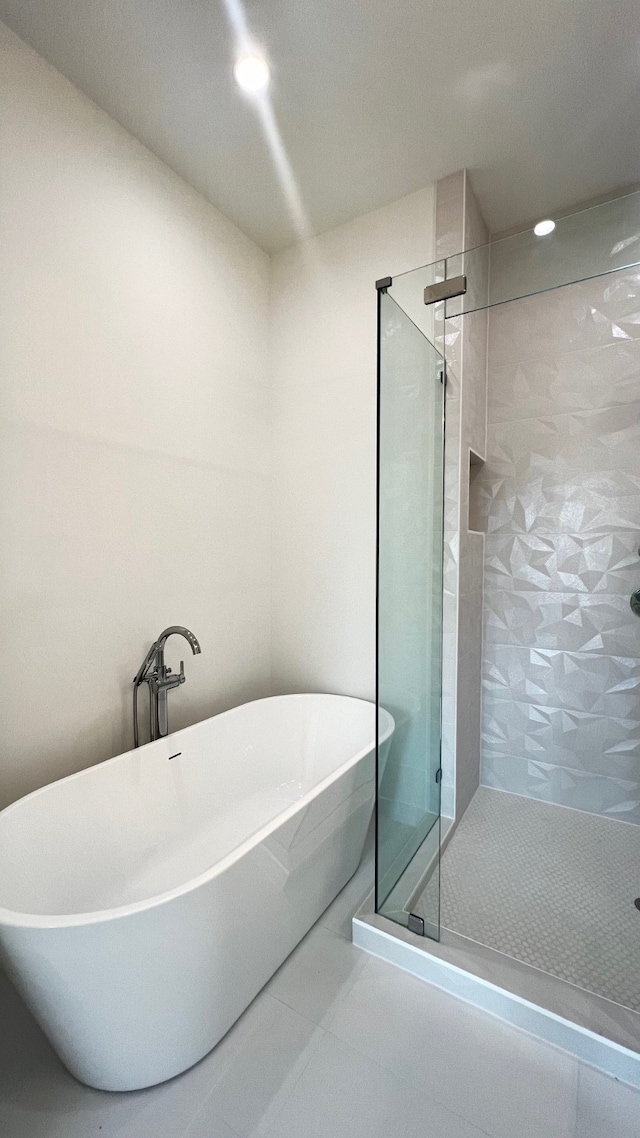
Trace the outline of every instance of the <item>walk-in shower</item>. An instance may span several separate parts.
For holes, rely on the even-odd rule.
[[[538,238],[532,229],[443,257],[430,266],[378,282],[379,343],[378,582],[377,656],[378,702],[394,716],[397,729],[378,785],[376,914],[407,930],[396,934],[541,1007],[633,1051],[640,1052],[640,803],[640,622],[630,600],[640,586],[640,193],[633,192],[558,218],[554,232]]]

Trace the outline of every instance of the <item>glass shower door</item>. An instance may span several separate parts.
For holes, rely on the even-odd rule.
[[[379,290],[378,554],[377,625],[377,704],[392,715],[396,725],[391,739],[379,744],[377,771],[376,911],[417,932],[439,938],[440,793],[442,624],[444,414],[445,390],[444,360],[423,332],[382,286]],[[412,911],[412,901],[421,894],[419,914]]]

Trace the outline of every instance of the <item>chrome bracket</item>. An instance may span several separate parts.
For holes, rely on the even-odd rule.
[[[467,290],[467,279],[465,275],[462,275],[427,286],[424,291],[424,301],[425,305],[429,305],[441,301],[447,300],[465,294]]]
[[[407,927],[413,933],[421,936],[425,936],[425,923],[423,918],[413,913],[409,913]]]

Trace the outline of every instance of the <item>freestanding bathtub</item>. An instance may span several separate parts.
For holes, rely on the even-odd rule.
[[[6,970],[71,1074],[92,1087],[118,1091],[152,1086],[185,1070],[213,1048],[358,868],[375,796],[375,708],[371,703],[347,697],[309,694],[268,698],[249,703],[42,788],[0,812],[0,950]],[[383,757],[393,730],[393,718],[381,710],[379,732]]]

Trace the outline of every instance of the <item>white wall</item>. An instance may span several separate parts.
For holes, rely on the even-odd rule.
[[[0,259],[0,570],[2,655],[0,805],[42,783],[121,751],[130,744],[131,679],[152,639],[168,623],[186,623],[202,641],[203,654],[195,659],[175,640],[169,663],[185,656],[187,684],[169,697],[174,728],[270,689],[269,506],[269,412],[267,364],[268,258],[227,220],[0,24]]]
[[[274,416],[273,627],[272,660],[274,691],[306,690],[335,691],[371,699],[374,693],[375,657],[376,318],[375,279],[401,273],[433,260],[433,191],[427,188],[272,258],[272,353]]]

